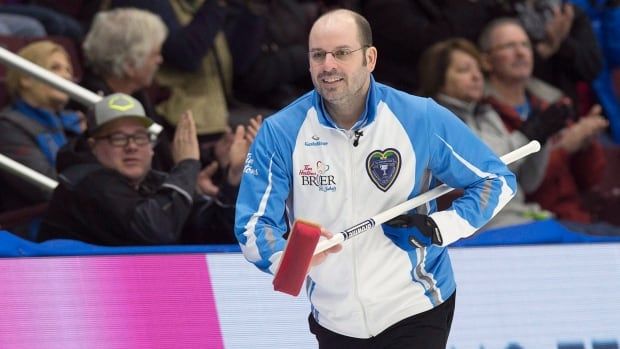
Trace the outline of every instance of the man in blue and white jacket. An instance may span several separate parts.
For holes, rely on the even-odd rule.
[[[286,242],[285,237],[292,221],[299,218],[319,223],[325,228],[327,237],[422,193],[441,182],[464,190],[464,195],[453,203],[449,209],[437,212],[435,203],[431,202],[404,216],[400,216],[314,258],[306,284],[307,293],[313,307],[308,322],[321,348],[445,348],[453,315],[456,286],[446,246],[461,238],[469,236],[486,223],[515,195],[516,179],[506,167],[457,117],[430,99],[416,97],[375,82],[371,74],[376,64],[377,54],[368,22],[358,14],[343,9],[324,14],[313,25],[309,39],[310,70],[315,89],[265,121],[247,157],[237,204],[235,231],[245,257],[264,271],[274,274]]]

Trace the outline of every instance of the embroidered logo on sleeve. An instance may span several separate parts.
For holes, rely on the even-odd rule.
[[[246,157],[245,163],[243,171],[244,173],[249,174],[254,176],[258,176],[258,171],[254,166],[254,159],[252,153],[249,152]]]
[[[389,148],[382,151],[380,150],[375,150],[369,154],[366,160],[366,166],[367,172],[372,182],[381,190],[385,192],[393,185],[399,173],[401,166],[401,156],[397,149]]]

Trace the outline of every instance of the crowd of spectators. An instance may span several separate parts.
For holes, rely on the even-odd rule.
[[[619,218],[599,213],[588,202],[620,208],[620,196],[608,194],[620,185],[605,175],[618,161],[616,130],[620,130],[620,73],[617,46],[608,38],[620,31],[620,1],[584,1],[520,0],[516,1],[410,0],[255,0],[180,0],[42,1],[0,1],[0,40],[18,55],[107,98],[114,95],[141,109],[101,128],[97,123],[97,110],[70,100],[70,96],[12,68],[0,67],[2,110],[0,114],[0,153],[60,182],[54,194],[0,168],[0,219],[27,211],[33,205],[46,204],[46,214],[27,215],[16,224],[2,226],[35,241],[61,237],[108,245],[195,243],[235,243],[232,228],[236,190],[247,148],[265,118],[313,88],[308,73],[308,32],[315,18],[331,9],[345,7],[361,13],[369,20],[381,57],[374,73],[377,80],[414,94],[432,97],[459,117],[500,156],[536,138],[545,145],[540,153],[510,166],[519,179],[519,194],[485,229],[553,218],[574,224],[575,229],[598,234],[618,234]],[[131,181],[125,171],[134,162],[144,161],[138,181]],[[153,122],[164,128],[156,137],[146,127]],[[121,160],[105,163],[112,154]],[[106,212],[107,219],[96,219]]]

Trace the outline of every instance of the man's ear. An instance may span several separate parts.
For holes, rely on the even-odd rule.
[[[481,61],[481,68],[483,72],[483,73],[488,74],[492,72],[492,65],[490,62],[490,57],[488,53],[481,53],[480,57]]]
[[[367,65],[369,72],[373,72],[375,68],[377,60],[378,53],[376,47],[372,46],[369,46],[365,51]]]
[[[87,143],[91,152],[93,152],[95,147],[96,143],[95,139],[91,137],[90,136],[87,140]]]

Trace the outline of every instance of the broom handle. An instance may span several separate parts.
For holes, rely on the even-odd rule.
[[[334,235],[332,238],[320,241],[315,250],[314,255],[324,251],[352,237],[371,229],[377,225],[381,224],[398,215],[402,214],[441,196],[455,189],[443,184],[378,214],[345,230]],[[505,164],[509,164],[531,154],[539,151],[541,147],[539,142],[534,140],[523,146],[513,151],[502,156],[501,159]]]

